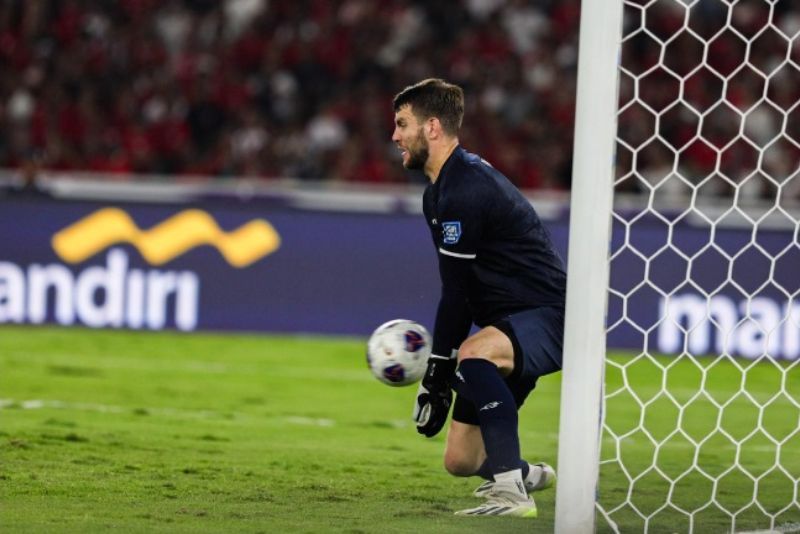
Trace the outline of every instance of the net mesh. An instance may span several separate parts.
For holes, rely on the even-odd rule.
[[[800,366],[800,242],[798,232],[800,137],[800,11],[796,2],[771,0],[625,0],[620,71],[616,174],[607,317],[609,345],[630,347],[631,353],[609,353],[606,364],[598,505],[598,530],[637,532],[720,532],[753,529],[800,530]]]

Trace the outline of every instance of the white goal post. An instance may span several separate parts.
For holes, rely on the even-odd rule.
[[[558,456],[559,480],[556,489],[556,532],[562,534],[594,532],[595,490],[598,475],[601,391],[605,349],[605,317],[608,276],[608,254],[613,188],[614,141],[616,134],[617,84],[622,12],[622,0],[583,0],[581,10],[574,158],[570,221],[564,351]]]
[[[555,531],[560,534],[603,532],[800,532],[800,10],[794,0],[582,0],[581,12],[564,351],[558,456]]]

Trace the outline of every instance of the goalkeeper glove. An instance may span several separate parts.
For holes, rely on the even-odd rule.
[[[416,424],[418,433],[431,437],[437,434],[445,424],[452,401],[452,392],[450,384],[457,362],[455,352],[453,357],[433,355],[429,358],[426,372],[422,379],[418,389],[412,416]]]

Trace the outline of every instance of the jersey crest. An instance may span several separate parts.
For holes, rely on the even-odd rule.
[[[461,225],[460,221],[452,221],[448,222],[442,222],[443,236],[443,243],[447,245],[451,245],[456,244],[459,240],[461,236]]]

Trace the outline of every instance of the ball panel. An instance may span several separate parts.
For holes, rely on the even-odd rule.
[[[398,363],[396,363],[383,368],[383,372],[382,374],[385,379],[392,383],[402,383],[406,378],[406,377],[403,365]]]
[[[404,334],[405,344],[405,350],[408,352],[416,352],[423,348],[426,344],[425,340],[422,334],[418,331],[412,329],[408,329]]]

